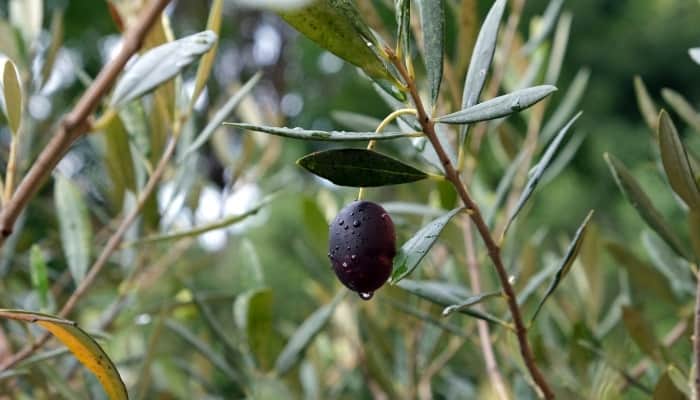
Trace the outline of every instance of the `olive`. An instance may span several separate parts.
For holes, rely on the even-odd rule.
[[[342,209],[331,224],[329,230],[329,256],[335,273],[339,280],[348,288],[359,293],[362,298],[366,300],[372,297],[373,293],[385,283],[391,274],[393,265],[393,259],[396,254],[396,236],[393,223],[388,213],[378,204],[367,201],[355,201]]]

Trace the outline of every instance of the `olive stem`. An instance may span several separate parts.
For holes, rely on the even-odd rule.
[[[399,117],[403,115],[417,115],[417,111],[412,108],[404,108],[395,111],[391,113],[386,117],[380,123],[375,130],[375,133],[381,133],[388,125]],[[367,146],[367,150],[373,150],[376,145],[376,140],[370,140]],[[357,201],[362,200],[364,195],[365,189],[361,187],[358,192]]]
[[[501,258],[500,250],[482,216],[478,206],[471,197],[462,181],[459,173],[453,165],[438,138],[435,129],[435,123],[427,113],[421,99],[415,83],[402,63],[390,47],[385,49],[391,61],[405,80],[410,94],[416,107],[418,120],[434,149],[444,168],[446,177],[454,186],[465,206],[472,211],[469,215],[474,223],[488,251],[489,256],[493,262],[507,301],[512,318],[522,358],[535,383],[542,393],[545,399],[553,399],[555,396],[535,362],[533,353],[527,338],[527,328],[524,323],[514,290],[509,280],[508,274]]]

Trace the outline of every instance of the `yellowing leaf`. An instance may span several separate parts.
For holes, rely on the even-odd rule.
[[[36,324],[48,330],[68,348],[78,360],[96,376],[111,400],[128,400],[128,394],[125,386],[114,364],[97,342],[78,326],[75,322],[45,314],[16,310],[0,309],[0,317]]]
[[[193,107],[208,80],[217,52],[218,42],[212,46],[211,50],[202,56],[196,75],[195,86],[191,101]],[[207,29],[212,31],[219,36],[222,16],[223,0],[214,0],[212,3],[207,23]]]

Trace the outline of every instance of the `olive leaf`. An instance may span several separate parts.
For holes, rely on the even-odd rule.
[[[610,254],[619,266],[625,269],[633,287],[638,289],[641,298],[643,292],[643,298],[653,298],[655,301],[660,300],[671,304],[675,304],[675,295],[664,276],[647,263],[639,258],[620,244],[610,242],[605,245],[606,249]]]
[[[259,367],[265,371],[269,368],[271,361],[271,344],[273,329],[272,303],[273,299],[273,293],[271,289],[266,288],[251,290],[237,297],[234,306],[236,323],[239,329],[243,332],[250,350],[254,356]]]
[[[631,173],[627,169],[624,164],[611,154],[606,153],[604,156],[618,186],[625,196],[645,222],[652,229],[679,255],[683,257],[687,257],[687,252],[678,237],[657,209]]]
[[[634,76],[634,88],[639,109],[647,125],[655,134],[657,130],[658,114],[658,108],[651,97],[644,82],[640,76]]]
[[[39,299],[39,303],[42,310],[48,309],[49,303],[49,286],[47,269],[48,270],[41,248],[36,244],[31,246],[30,255],[30,275],[33,289],[37,294]]]
[[[662,96],[667,103],[671,105],[681,118],[682,118],[697,131],[700,132],[700,114],[680,93],[668,88],[664,88],[661,92]]]
[[[23,93],[18,72],[13,62],[8,58],[4,64],[4,68],[2,71],[2,82],[5,110],[10,130],[13,135],[17,135],[19,131],[21,123],[23,106]]]
[[[300,9],[281,11],[277,12],[287,23],[325,49],[360,68],[373,78],[391,80],[391,76],[383,62],[372,49],[379,44],[362,18],[354,2],[350,0],[317,0]]]
[[[409,137],[422,137],[424,134],[417,132],[383,132],[379,133],[373,132],[324,131],[314,130],[308,130],[300,128],[274,127],[244,123],[227,123],[225,125],[231,126],[245,130],[260,132],[283,137],[303,140],[326,141],[336,141],[340,142],[347,141],[367,141],[371,140],[378,141]]]
[[[538,86],[517,90],[511,93],[494,98],[475,105],[454,113],[437,118],[436,122],[448,124],[470,124],[476,122],[485,121],[504,117],[527,108],[535,104],[557,90],[553,85],[541,85]]]
[[[87,207],[80,190],[70,179],[58,173],[55,183],[54,198],[61,234],[60,238],[72,278],[77,285],[83,280],[89,267],[92,244],[92,230]]]
[[[444,0],[417,0],[419,11],[424,44],[424,58],[427,72],[431,98],[431,103],[434,108],[437,104],[442,78],[443,71],[445,20]]]
[[[695,180],[685,148],[682,143],[674,124],[666,112],[662,110],[659,115],[658,126],[658,138],[663,166],[672,188],[683,200],[691,209],[700,209],[700,190]]]
[[[689,49],[689,54],[692,60],[696,62],[696,63],[700,65],[700,47],[696,48],[693,48]]]
[[[329,180],[336,185],[354,187],[375,187],[413,182],[427,178],[427,174],[398,160],[370,150],[349,148],[323,151],[310,154],[298,160],[297,164],[316,175]]]
[[[548,142],[557,132],[573,115],[585,92],[590,76],[590,71],[587,67],[579,70],[569,86],[561,101],[547,120],[541,131],[540,136],[542,142]]]
[[[432,221],[419,230],[416,234],[403,245],[394,259],[393,264],[393,270],[391,281],[394,285],[413,272],[430,250],[435,243],[446,226],[452,218],[465,208],[457,208]]]
[[[50,332],[69,349],[76,359],[94,374],[111,400],[124,400],[128,399],[126,388],[114,364],[97,342],[74,322],[50,315],[19,310],[0,309],[0,318],[5,318],[37,324]]]
[[[644,317],[640,311],[630,306],[622,306],[622,319],[624,326],[637,346],[648,356],[657,361],[663,359],[663,351],[657,337],[654,333],[652,326]]]
[[[531,37],[521,50],[528,55],[537,48],[544,41],[554,28],[556,24],[564,2],[564,0],[550,0],[550,1],[542,16],[539,28],[537,30],[536,34]]]

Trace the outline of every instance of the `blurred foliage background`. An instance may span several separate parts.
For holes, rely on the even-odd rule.
[[[90,328],[117,306],[120,313],[107,332],[105,346],[129,384],[135,382],[143,398],[232,398],[243,393],[192,341],[188,345],[162,317],[168,313],[213,351],[235,359],[231,363],[254,363],[257,398],[284,398],[286,391],[306,394],[307,398],[372,398],[382,391],[363,382],[368,373],[386,393],[379,369],[402,385],[417,379],[401,369],[401,354],[418,345],[420,354],[434,355],[452,341],[432,325],[421,325],[421,334],[431,337],[426,342],[409,333],[417,321],[406,314],[383,322],[389,302],[409,300],[395,288],[384,288],[372,302],[341,303],[330,332],[321,334],[309,352],[316,365],[304,361],[295,378],[282,385],[266,372],[275,358],[252,360],[233,357],[192,299],[201,297],[229,340],[238,344],[245,335],[232,318],[234,299],[252,288],[271,287],[275,334],[263,340],[270,353],[275,355],[302,321],[322,304],[330,302],[338,286],[327,259],[327,221],[356,195],[356,190],[335,187],[309,175],[293,163],[300,155],[329,146],[246,134],[222,126],[188,172],[192,190],[182,199],[184,211],[172,217],[170,227],[242,212],[259,203],[268,194],[280,191],[266,208],[242,224],[181,242],[154,245],[137,256],[122,253],[85,299],[75,319]],[[612,152],[632,170],[670,221],[685,224],[671,192],[657,171],[657,149],[639,112],[633,88],[633,76],[640,75],[660,105],[660,90],[666,86],[684,94],[695,106],[700,105],[700,70],[687,55],[688,48],[700,45],[700,4],[694,0],[592,0],[565,2],[564,8],[573,13],[573,23],[559,86],[565,89],[582,66],[590,68],[591,78],[580,108],[585,111],[576,128],[589,134],[571,164],[535,197],[527,218],[518,229],[518,248],[524,252],[546,232],[554,238],[542,244],[543,252],[559,252],[589,209],[596,208],[596,235],[620,243],[641,254],[641,220],[620,193],[601,155]],[[348,128],[332,117],[345,110],[381,119],[391,111],[357,70],[294,31],[272,12],[247,9],[226,1],[217,58],[206,92],[198,102],[192,130],[200,131],[212,113],[235,89],[261,69],[263,78],[232,119],[275,125],[327,129]],[[120,34],[105,1],[46,0],[43,26],[48,29],[53,13],[63,9],[64,43],[49,83],[27,101],[37,136],[48,135],[58,117],[67,111],[113,52]],[[50,183],[31,204],[12,256],[4,256],[0,269],[3,306],[36,309],[37,301],[28,288],[28,256],[31,245],[39,243],[46,254],[54,296],[63,299],[72,287],[57,241]],[[476,398],[477,382],[486,382],[472,320],[459,317],[448,321],[472,336],[434,384],[435,398]],[[72,149],[82,162],[63,166],[85,191],[92,219],[108,223],[117,214],[103,211],[110,185],[93,184],[103,173],[87,139]],[[173,33],[178,38],[204,29],[209,2],[179,0],[167,8]],[[424,202],[427,196],[431,207],[446,206],[428,183],[370,190],[368,198],[378,202]],[[461,253],[461,233],[453,226],[429,263],[429,275],[464,280],[459,256],[439,267],[447,252]],[[141,290],[117,305],[113,302],[129,264],[124,258],[153,272],[140,278]],[[503,171],[486,145],[476,180],[495,188]],[[678,314],[641,295],[660,334],[675,324]],[[393,28],[393,1],[359,0],[361,7],[374,7],[376,14],[367,14]],[[395,216],[401,244],[422,225],[420,216]],[[527,38],[530,19],[545,10],[547,0],[527,1],[519,31]],[[614,361],[623,363],[625,353],[640,357],[621,328],[608,343],[623,343]],[[601,276],[616,280],[620,272],[600,246],[590,251],[599,252]],[[604,286],[596,316],[605,314],[620,287]],[[520,369],[513,344],[507,341],[498,357],[511,369]],[[700,152],[700,136],[676,119],[688,147]],[[571,358],[596,358],[572,344],[561,349]],[[522,378],[515,378],[514,391],[521,399],[532,395]],[[481,22],[492,1],[477,1],[478,18]],[[549,344],[545,333],[534,338],[539,352]],[[9,133],[0,127],[3,155],[8,151]],[[21,384],[25,398],[33,397],[32,379]],[[195,68],[186,69],[182,86],[192,85]],[[679,359],[690,353],[689,341],[675,350]],[[82,375],[97,397],[101,395],[93,377]],[[581,324],[569,338],[592,336]],[[163,185],[158,194],[161,205],[173,189]],[[322,381],[323,393],[312,396],[315,379]],[[660,371],[651,371],[645,384],[652,387]],[[370,363],[373,352],[394,355]],[[419,357],[412,374],[430,364]],[[111,230],[96,232],[97,247]],[[7,1],[0,1],[0,16],[8,16]],[[628,391],[625,398],[647,398],[640,392]],[[388,153],[401,154],[402,148],[386,145]],[[59,365],[75,366],[69,358],[62,357]],[[358,359],[370,367],[352,369]],[[144,223],[146,233],[159,230]],[[583,308],[572,314],[585,319]],[[601,373],[581,370],[581,375]]]

